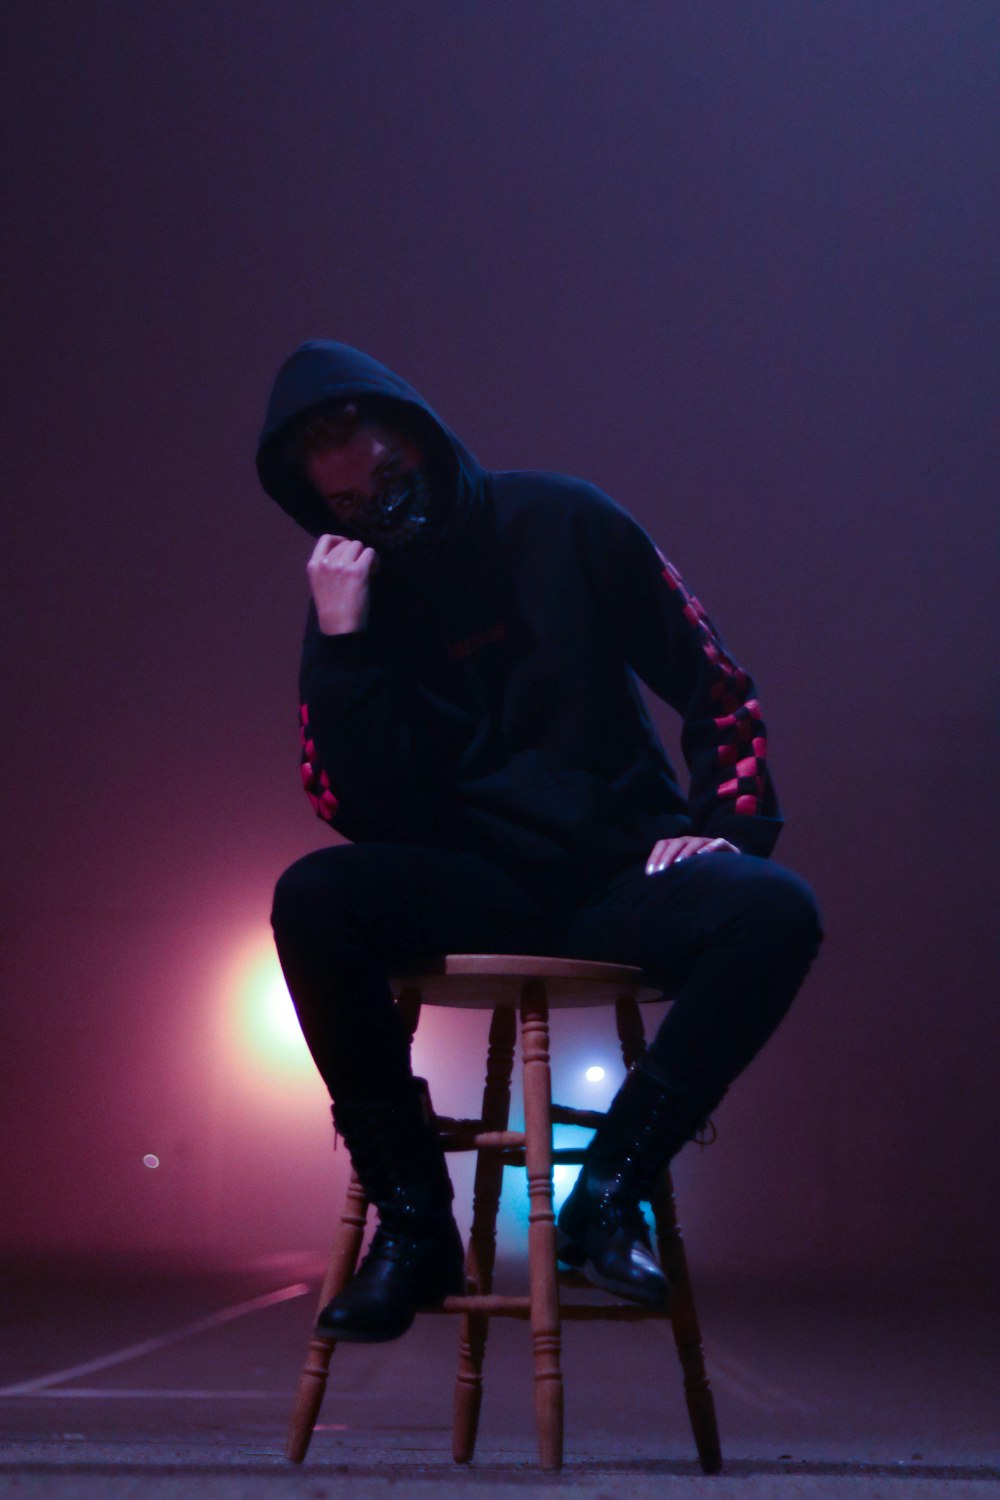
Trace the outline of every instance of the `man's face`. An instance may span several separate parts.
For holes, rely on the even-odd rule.
[[[423,450],[416,441],[375,421],[365,421],[344,445],[315,454],[306,461],[306,475],[326,503],[337,529],[373,548],[390,571],[411,571],[432,558],[442,537],[441,509],[425,466]]]
[[[362,519],[370,503],[392,488],[392,480],[410,472],[421,464],[423,455],[415,442],[377,423],[365,421],[344,445],[310,456],[306,463],[307,476],[337,521],[350,524],[356,518]]]

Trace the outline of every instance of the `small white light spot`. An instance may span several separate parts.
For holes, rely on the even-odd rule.
[[[142,1160],[144,1166],[151,1169],[158,1168],[160,1164],[160,1159],[154,1154],[149,1153],[143,1156]]]
[[[594,1083],[599,1082],[605,1078],[605,1068],[596,1065],[588,1068],[585,1073],[585,1077],[588,1082]]]

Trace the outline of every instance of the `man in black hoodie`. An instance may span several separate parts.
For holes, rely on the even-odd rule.
[[[377,1341],[399,1337],[419,1310],[463,1289],[463,1263],[445,1161],[410,1068],[409,1042],[387,985],[392,968],[450,951],[541,953],[639,965],[673,997],[667,1017],[614,1098],[557,1222],[560,1260],[634,1302],[662,1303],[670,1292],[639,1207],[668,1161],[694,1135],[783,1018],[824,938],[815,895],[798,875],[768,860],[783,823],[768,767],[766,732],[752,678],[728,654],[708,614],[639,525],[595,486],[557,473],[485,470],[411,387],[363,352],[317,340],[299,347],[278,371],[257,455],[263,488],[317,540],[307,569],[312,593],[300,671],[302,781],[315,813],[348,840],[301,858],[278,881],[272,918],[278,952],[308,1046],[332,1097],[334,1120],[380,1223],[353,1281],[320,1314],[319,1331],[342,1340]],[[646,712],[636,678],[682,715],[681,747],[691,776],[686,798]]]

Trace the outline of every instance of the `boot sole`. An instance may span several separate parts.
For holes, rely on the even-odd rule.
[[[446,1297],[456,1295],[466,1295],[468,1287],[463,1271],[461,1282],[437,1297],[421,1301],[415,1309],[413,1318],[398,1332],[391,1332],[363,1330],[350,1330],[336,1332],[317,1323],[314,1328],[314,1336],[325,1341],[336,1343],[343,1342],[370,1343],[390,1342],[405,1335],[413,1325],[416,1313],[439,1307]]]
[[[653,1295],[639,1291],[629,1284],[617,1283],[601,1274],[590,1261],[586,1261],[582,1268],[586,1280],[599,1289],[606,1291],[634,1304],[667,1310],[670,1298],[669,1284],[661,1294]]]
[[[585,1249],[557,1228],[557,1260],[565,1269],[581,1271],[587,1280],[596,1287],[639,1305],[665,1308],[669,1302],[670,1290],[669,1283],[661,1295],[642,1294],[629,1284],[617,1283],[601,1274],[587,1258]]]
[[[412,1322],[398,1332],[372,1332],[356,1330],[334,1332],[317,1325],[314,1331],[314,1337],[330,1343],[339,1343],[344,1342],[368,1344],[390,1342],[402,1337],[412,1326]]]

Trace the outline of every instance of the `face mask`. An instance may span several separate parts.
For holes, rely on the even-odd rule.
[[[351,517],[350,528],[358,539],[387,559],[408,561],[429,554],[438,538],[440,529],[437,505],[425,470],[419,466],[394,479],[365,502]]]

